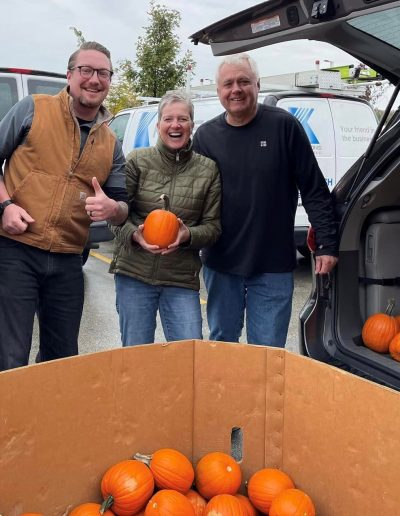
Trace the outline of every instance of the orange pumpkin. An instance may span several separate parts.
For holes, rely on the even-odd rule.
[[[207,504],[206,500],[197,492],[193,490],[189,490],[186,494],[186,496],[189,500],[194,508],[195,516],[202,516],[204,515],[204,511]]]
[[[205,509],[204,516],[246,516],[244,511],[241,503],[235,496],[228,494],[220,494],[211,498],[207,504]]]
[[[241,484],[241,471],[240,467],[230,455],[222,452],[211,452],[202,457],[195,468],[195,481],[196,487],[200,494],[208,500],[214,496],[221,494],[235,494],[238,490]]]
[[[152,474],[148,467],[140,461],[134,460],[124,460],[110,467],[103,476],[101,483],[101,490],[104,501],[102,505],[102,510],[104,511],[111,508],[114,513],[121,516],[130,516],[144,507],[150,498],[154,490],[154,479]]]
[[[241,494],[235,494],[234,496],[240,501],[243,510],[244,516],[257,516],[260,514],[257,510],[252,504],[249,499],[249,498]]]
[[[69,516],[99,516],[103,514],[103,516],[111,516],[114,514],[111,510],[107,510],[103,513],[100,513],[101,505],[97,503],[84,503],[74,508],[69,514]]]
[[[157,245],[161,248],[166,248],[176,240],[179,228],[179,222],[175,214],[169,211],[169,199],[164,193],[160,198],[164,203],[164,208],[151,211],[147,216],[144,222],[143,237],[148,244]]]
[[[398,315],[394,316],[394,317],[397,323],[398,328],[398,332],[400,332],[400,315]]]
[[[145,516],[195,516],[194,508],[186,496],[177,491],[164,489],[159,491],[152,496],[147,505],[145,511]]]
[[[389,345],[389,352],[392,358],[395,360],[400,362],[400,333],[397,333],[390,342]]]
[[[255,507],[262,512],[268,514],[273,499],[279,494],[286,489],[294,488],[295,486],[290,476],[278,469],[272,468],[266,468],[256,471],[250,478],[247,487],[247,493],[250,500]]]
[[[299,489],[287,489],[276,496],[272,502],[269,512],[269,516],[315,516],[316,512],[315,507],[310,497],[303,491]]]
[[[28,513],[23,513],[20,515],[18,516],[45,516],[41,513],[31,512],[26,512]]]
[[[398,324],[395,318],[391,314],[394,304],[394,300],[390,300],[385,313],[376,313],[367,318],[362,329],[362,339],[365,346],[374,351],[381,353],[387,353],[389,350],[389,344],[390,342],[398,331]]]
[[[134,458],[144,462],[149,466],[153,474],[156,486],[160,489],[171,489],[176,490],[184,494],[191,488],[194,478],[194,470],[192,464],[186,456],[177,450],[168,448],[163,448],[150,455],[135,454]]]

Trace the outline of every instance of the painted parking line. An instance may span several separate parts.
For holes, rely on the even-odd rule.
[[[112,260],[104,255],[100,253],[96,252],[92,250],[90,251],[90,255],[106,263],[110,264]]]
[[[92,250],[90,251],[90,255],[106,263],[110,264],[112,260],[109,258],[100,253],[99,253]],[[200,298],[200,304],[204,305],[208,302],[202,298]]]

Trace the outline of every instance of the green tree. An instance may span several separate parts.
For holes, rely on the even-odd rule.
[[[87,42],[86,41],[83,35],[82,31],[73,26],[72,26],[68,28],[73,31],[77,39],[77,46],[80,47],[83,43]]]
[[[149,13],[150,25],[145,28],[145,37],[138,36],[136,49],[137,79],[138,91],[144,96],[161,97],[166,91],[181,87],[185,85],[188,66],[193,70],[195,66],[192,54],[188,49],[183,57],[179,59],[179,54],[181,50],[181,43],[175,33],[181,21],[181,15],[177,10],[169,9],[151,0]]]
[[[127,59],[118,62],[118,66],[115,68],[112,83],[107,97],[105,103],[107,107],[112,114],[115,114],[122,109],[129,107],[133,107],[141,104],[136,92],[136,81],[137,73],[134,69],[131,61]]]

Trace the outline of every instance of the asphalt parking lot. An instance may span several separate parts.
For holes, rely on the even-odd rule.
[[[109,265],[112,255],[113,244],[109,242],[101,244],[99,249],[92,251],[84,268],[85,284],[85,303],[81,326],[79,341],[80,354],[96,352],[120,346],[119,324],[115,304],[115,295],[113,275],[108,272]],[[298,352],[298,314],[309,294],[311,287],[310,261],[298,255],[298,266],[295,272],[295,288],[292,311],[292,317],[290,323],[286,348],[291,351]],[[208,338],[209,332],[206,320],[206,311],[207,293],[202,283],[200,293],[204,320],[203,329],[204,339]],[[38,348],[38,331],[37,322],[35,321],[34,332],[30,362],[34,362]],[[158,321],[156,336],[156,342],[165,342],[160,322]],[[245,342],[245,337],[240,340]]]

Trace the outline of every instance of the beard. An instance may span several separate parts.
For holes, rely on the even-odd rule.
[[[82,95],[78,97],[78,102],[79,102],[81,106],[89,108],[96,108],[100,107],[105,97],[105,95],[101,95],[98,100],[92,99],[94,100],[90,100]]]

